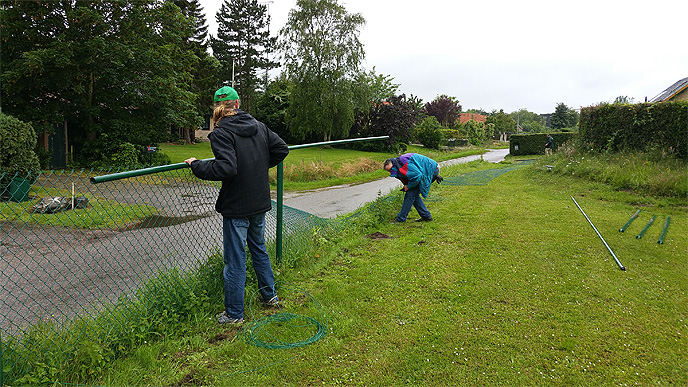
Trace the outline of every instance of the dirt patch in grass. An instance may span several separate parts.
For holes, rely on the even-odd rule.
[[[376,232],[365,236],[368,238],[372,240],[375,240],[388,239],[393,237],[380,232]]]
[[[236,336],[239,331],[239,327],[234,327],[236,328],[229,329],[219,333],[214,336],[208,340],[208,343],[212,345],[227,340],[231,340]]]

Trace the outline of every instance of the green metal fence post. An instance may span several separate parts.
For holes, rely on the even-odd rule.
[[[654,222],[657,217],[657,215],[654,215],[649,221],[646,225],[636,237],[638,239],[642,238],[642,237],[649,228]]]
[[[639,208],[626,223],[619,231],[622,232],[624,232],[629,225],[636,219],[641,211]]]
[[[282,246],[283,240],[282,236],[283,224],[283,162],[280,162],[277,167],[277,217],[276,221],[277,225],[276,230],[276,260],[278,264],[281,263],[282,257]]]
[[[659,244],[663,244],[671,219],[671,217],[667,217],[662,231],[659,240],[656,242]]]

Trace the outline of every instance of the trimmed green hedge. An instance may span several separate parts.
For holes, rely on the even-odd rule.
[[[539,154],[545,154],[544,147],[547,140],[546,133],[538,133],[534,134],[511,135],[510,139],[510,154],[515,156]],[[554,143],[554,147],[553,150],[556,150],[559,146],[573,138],[578,136],[578,133],[568,132],[563,132],[559,133],[549,133],[553,139]]]
[[[582,140],[589,144],[595,149],[601,151],[607,150],[611,151],[632,150],[646,151],[658,148],[683,159],[688,158],[688,100],[671,102],[632,104],[606,104],[582,109],[580,117],[579,130]]]

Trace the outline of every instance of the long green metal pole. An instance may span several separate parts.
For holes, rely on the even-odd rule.
[[[166,165],[147,168],[98,176],[92,177],[90,178],[90,182],[94,184],[111,181],[134,177],[163,172],[186,168],[190,166],[185,162],[179,163]],[[209,159],[205,159],[202,161],[213,160],[215,158],[210,158]]]
[[[573,196],[571,196],[572,199],[578,208],[583,214],[598,236],[603,242],[606,247],[611,254],[614,259],[621,270],[625,271],[626,269],[621,263],[607,243],[591,221],[583,210]]]
[[[352,139],[340,140],[321,142],[316,143],[304,144],[289,146],[289,150],[320,146],[333,145],[349,143],[365,141],[369,141],[385,139],[389,138],[389,136],[381,136],[377,137],[372,137]]]
[[[90,179],[91,183],[95,184],[110,181],[163,172],[186,168],[190,167],[186,162],[153,167],[130,171],[92,177]],[[369,141],[385,139],[389,138],[389,136],[381,136],[377,137],[372,137],[352,139],[340,140],[314,143],[289,146],[289,150],[321,146],[333,145],[365,141]],[[204,161],[214,160],[214,158],[201,160]]]

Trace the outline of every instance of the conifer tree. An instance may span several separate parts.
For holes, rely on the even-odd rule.
[[[214,57],[218,59],[221,66],[220,75],[224,82],[234,86],[240,96],[242,109],[250,112],[256,96],[256,90],[262,85],[261,76],[264,72],[276,67],[278,64],[268,58],[268,53],[273,49],[277,38],[269,35],[269,17],[266,4],[261,4],[256,0],[225,0],[216,15],[218,27],[217,37],[211,38],[211,45]]]

